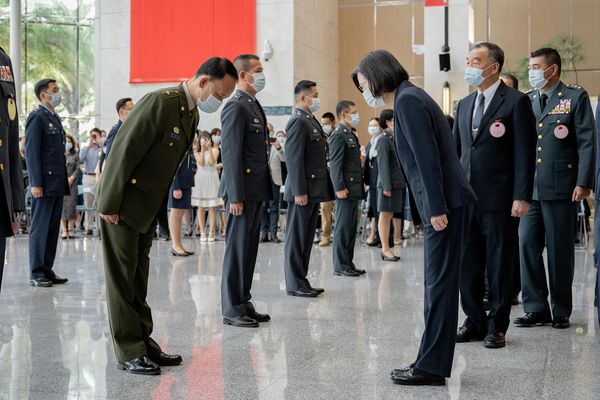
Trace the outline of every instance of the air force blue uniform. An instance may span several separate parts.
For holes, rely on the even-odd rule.
[[[55,276],[53,269],[59,233],[61,215],[63,204],[63,196],[69,194],[69,189],[67,177],[65,151],[65,133],[58,115],[41,105],[29,115],[26,124],[25,151],[31,187],[43,187],[43,198],[32,198],[31,225],[29,239],[29,252],[30,274],[31,279],[45,278],[52,280]]]

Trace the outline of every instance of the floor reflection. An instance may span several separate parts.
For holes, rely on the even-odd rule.
[[[197,256],[178,259],[169,256],[169,243],[154,242],[148,300],[154,312],[154,337],[166,351],[183,354],[184,365],[164,368],[161,377],[132,376],[117,370],[108,328],[100,242],[84,239],[60,243],[57,271],[71,280],[68,285],[46,289],[27,286],[27,238],[9,239],[4,285],[0,298],[0,399],[262,399],[474,399],[495,398],[534,399],[600,398],[597,314],[593,305],[595,272],[590,251],[577,251],[572,328],[561,332],[548,327],[529,329],[509,328],[507,348],[494,351],[484,349],[479,342],[457,346],[453,374],[445,388],[404,388],[391,384],[389,370],[413,362],[423,330],[422,243],[419,239],[406,241],[397,252],[403,259],[397,263],[382,263],[375,250],[361,246],[356,249],[357,265],[368,270],[367,276],[357,279],[336,278],[331,274],[331,248],[314,248],[309,280],[327,290],[320,299],[290,298],[284,293],[282,245],[269,244],[261,245],[253,292],[257,311],[270,313],[273,320],[257,329],[242,329],[223,326],[220,310],[220,277],[224,243],[189,242]],[[513,308],[513,317],[523,312],[520,306]]]

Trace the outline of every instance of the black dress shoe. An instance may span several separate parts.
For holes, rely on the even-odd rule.
[[[173,249],[171,249],[171,253],[173,256],[180,257],[189,257],[187,256],[191,255],[186,252],[180,253],[176,251]]]
[[[392,376],[401,374],[400,375],[405,373],[413,368],[414,368],[414,363],[404,368],[396,369],[392,370],[391,373]]]
[[[51,279],[52,284],[64,284],[68,282],[68,279],[66,278],[62,278],[56,275]]]
[[[44,278],[40,278],[32,279],[30,281],[31,286],[45,287],[49,287],[53,286],[53,282],[52,281],[48,279],[43,277]]]
[[[515,319],[514,322],[515,326],[520,327],[531,327],[539,325],[543,325],[552,322],[551,318],[540,313],[526,312],[523,316]]]
[[[236,327],[255,328],[259,327],[259,323],[254,319],[245,315],[240,317],[223,317],[223,321],[224,325],[228,325]]]
[[[160,375],[161,371],[160,367],[146,356],[141,357],[137,358],[124,362],[118,362],[118,368],[125,371],[129,372],[133,374],[148,375]]]
[[[361,275],[359,273],[354,271],[355,270],[342,270],[340,271],[334,271],[334,275],[339,276],[353,277],[357,277]]]
[[[396,262],[400,260],[400,257],[394,255],[392,256],[391,257],[386,255],[382,252],[380,252],[380,253],[382,260],[383,261]]]
[[[186,249],[185,253],[189,256],[196,254],[192,251],[187,251]]]
[[[506,346],[506,343],[505,334],[500,332],[492,332],[494,333],[490,333],[485,337],[484,342],[484,347],[487,348],[494,349],[498,348],[502,348]]]
[[[248,313],[248,317],[260,323],[264,323],[270,321],[271,319],[270,315],[266,314],[262,314],[255,311]]]
[[[475,329],[463,326],[458,329],[456,339],[456,343],[465,343],[473,341],[482,341],[486,335],[482,332],[478,331]]]
[[[570,327],[570,322],[568,317],[555,317],[553,321],[552,322],[552,327],[556,329],[565,329]]]
[[[372,247],[376,247],[380,245],[381,243],[379,239],[376,239],[372,241],[371,242],[367,241],[367,246]]]
[[[312,287],[312,285],[311,284],[307,282],[308,289],[317,293],[317,294],[321,294],[325,292],[326,291],[322,288],[318,288]]]
[[[269,242],[269,239],[267,235],[265,234],[266,235],[261,235],[260,240],[261,243],[264,243]]]
[[[170,355],[163,352],[161,352],[161,353],[155,356],[149,357],[154,363],[160,366],[174,366],[179,365],[183,362],[181,355]]]
[[[287,291],[287,294],[291,296],[300,297],[308,297],[313,298],[318,296],[320,294],[315,291],[305,288],[301,288],[301,289],[294,291]]]
[[[407,371],[392,375],[392,380],[395,384],[404,385],[418,386],[425,385],[437,386],[441,386],[445,385],[445,378],[441,376],[430,374],[426,372],[412,368]]]
[[[271,235],[270,240],[274,243],[281,243],[281,241],[276,234],[272,234],[274,235]]]
[[[366,270],[356,268],[353,264],[353,266],[351,266],[351,270],[355,271],[353,272],[360,274],[358,275],[366,274]]]

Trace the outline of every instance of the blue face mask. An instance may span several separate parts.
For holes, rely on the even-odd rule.
[[[545,87],[548,82],[548,79],[544,78],[545,73],[548,69],[552,68],[550,67],[545,70],[530,70],[529,73],[529,82],[532,88],[536,90],[540,90],[544,87]]]
[[[483,69],[481,69],[469,66],[466,69],[464,75],[465,80],[469,85],[477,87],[481,85],[486,78],[483,76],[483,72],[495,64],[493,64]]]
[[[360,117],[358,113],[352,113],[351,116],[350,125],[354,128],[355,128],[359,125],[360,121]]]

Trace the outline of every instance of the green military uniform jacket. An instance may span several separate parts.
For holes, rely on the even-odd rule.
[[[536,167],[533,200],[571,200],[575,186],[594,188],[595,132],[593,114],[588,94],[583,88],[573,85],[569,85],[559,82],[547,101],[546,107],[542,110],[540,101],[541,91],[528,92],[536,118],[537,139],[536,152]]]
[[[191,112],[182,84],[178,86],[160,90],[147,94],[136,104],[121,127],[113,145],[110,154],[105,163],[102,177],[97,187],[97,205],[99,213],[107,215],[119,214],[122,221],[141,233],[148,231],[168,191],[174,176],[186,153],[191,148],[198,119],[198,112],[195,106]]]

